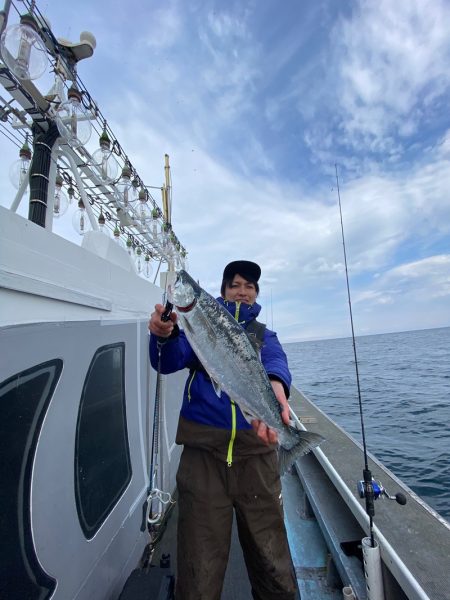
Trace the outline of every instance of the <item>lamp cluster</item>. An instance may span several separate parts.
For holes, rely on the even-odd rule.
[[[1,57],[8,69],[16,77],[18,89],[43,75],[52,58],[55,76],[52,88],[35,104],[46,120],[56,123],[59,135],[58,146],[68,148],[67,152],[56,153],[57,166],[55,179],[49,182],[50,195],[47,199],[48,209],[52,208],[54,220],[62,218],[72,204],[76,206],[72,216],[73,227],[81,236],[92,227],[92,213],[88,214],[82,198],[87,198],[98,221],[98,229],[106,235],[112,234],[117,243],[126,249],[135,262],[137,272],[150,277],[152,260],[164,260],[173,268],[186,267],[186,252],[172,230],[167,200],[170,190],[167,185],[162,187],[164,216],[140,178],[95,104],[77,76],[76,69],[78,61],[93,54],[96,39],[88,32],[81,33],[79,45],[57,41],[51,32],[49,22],[37,11],[32,0],[28,3],[29,11],[20,17],[20,22],[5,28],[0,39]],[[27,190],[32,156],[32,144],[27,133],[19,154],[10,171],[11,182],[22,194]],[[17,119],[17,111],[8,110],[15,116],[14,129],[31,128],[25,118]],[[90,153],[86,147],[95,129],[99,137],[97,149]],[[69,173],[73,166],[63,155],[70,153],[79,167],[74,182]]]

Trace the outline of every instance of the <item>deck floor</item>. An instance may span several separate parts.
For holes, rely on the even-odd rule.
[[[304,503],[303,493],[297,475],[289,474],[282,478],[285,519],[289,542],[301,600],[337,600],[343,596],[341,590],[331,589],[327,583],[326,568],[328,552],[322,535],[315,519],[308,518],[302,515],[301,507]],[[251,588],[234,520],[229,560],[225,576],[221,600],[251,600]],[[163,536],[154,553],[152,564],[158,566],[163,555],[171,554],[171,572],[176,574],[176,538],[177,510],[175,505]]]
[[[247,600],[251,599],[251,588],[243,556],[238,537],[236,525],[234,520],[233,525],[232,537],[229,560],[225,576],[223,590],[221,600]],[[171,571],[176,574],[176,541],[177,515],[176,504],[168,521],[166,529],[160,543],[155,550],[153,557],[152,564],[159,566],[161,558],[163,554],[170,554],[171,560]]]

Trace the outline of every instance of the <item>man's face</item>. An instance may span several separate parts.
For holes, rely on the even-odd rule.
[[[238,274],[236,274],[233,279],[230,285],[225,287],[225,300],[236,302],[242,302],[248,304],[252,304],[256,301],[257,295],[256,289],[254,284],[248,281]]]

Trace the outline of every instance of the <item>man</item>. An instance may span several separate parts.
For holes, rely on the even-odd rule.
[[[249,425],[236,404],[223,392],[218,399],[208,375],[192,350],[183,332],[178,328],[176,315],[172,313],[170,322],[160,320],[165,307],[158,304],[149,322],[151,363],[156,369],[158,361],[158,341],[161,347],[161,373],[171,373],[187,367],[190,371],[185,388],[176,441],[184,446],[177,475],[177,484],[179,493],[177,600],[219,600],[228,559],[234,509],[241,544],[252,588],[253,598],[257,600],[295,600],[296,586],[280,502],[281,485],[278,470],[276,446],[277,434],[262,422],[255,420]],[[259,292],[260,267],[251,261],[235,261],[225,266],[219,302],[250,332],[262,339],[261,358],[281,407],[283,422],[289,423],[288,397],[291,378],[286,357],[275,333],[255,321],[262,308],[255,302]]]

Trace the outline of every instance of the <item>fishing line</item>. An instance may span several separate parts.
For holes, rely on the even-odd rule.
[[[372,547],[375,546],[373,533],[374,501],[375,500],[372,479],[372,475],[368,465],[368,461],[363,411],[358,364],[352,309],[349,281],[346,248],[342,212],[339,183],[337,164],[335,164],[336,181],[340,218],[345,270],[347,291],[351,328],[357,387],[362,437],[364,456],[364,468],[363,472],[364,482],[364,489],[366,501],[366,511],[369,517],[370,538]]]

